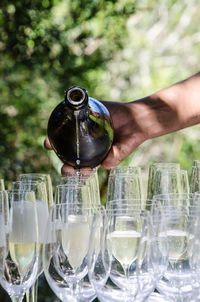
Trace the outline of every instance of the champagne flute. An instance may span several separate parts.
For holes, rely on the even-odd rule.
[[[53,191],[51,178],[49,174],[39,173],[26,173],[24,174],[20,174],[19,177],[19,181],[26,182],[30,182],[35,181],[44,182],[44,183],[46,187],[47,197],[49,209],[53,204]],[[30,289],[26,296],[28,302],[36,302],[37,300],[38,284],[38,280],[36,280],[36,284]]]
[[[62,185],[58,185],[56,188],[55,197],[55,203],[58,204],[62,203],[71,204],[69,203],[75,204],[80,203],[84,205],[81,205],[87,208],[92,208],[92,210],[98,210],[99,206],[95,203],[94,205],[92,201],[91,200],[92,196],[91,191],[91,186],[89,186],[87,182],[85,185],[85,181],[75,182],[74,183],[74,178],[73,181],[69,180],[69,184]],[[93,297],[96,295],[94,289],[89,282],[87,274],[83,279],[79,281],[79,285],[80,291],[82,296]]]
[[[119,167],[118,169],[116,168],[111,170],[109,174],[108,183],[107,200],[107,204],[111,201],[121,199],[119,200],[127,199],[140,198],[142,201],[143,197],[143,190],[144,188],[142,180],[140,168],[136,167]]]
[[[199,211],[195,213],[191,214],[190,206],[179,206],[165,206],[163,211],[165,215],[166,226],[167,232],[168,256],[168,263],[166,272],[164,273],[164,277],[157,282],[157,288],[161,293],[165,295],[170,299],[177,301],[192,301],[193,291],[194,271],[192,271],[189,254],[195,241],[194,235],[191,231],[193,226],[199,219]],[[184,203],[187,204],[187,201]]]
[[[37,214],[38,224],[38,239],[40,250],[39,260],[38,273],[38,277],[40,276],[43,271],[42,258],[42,245],[44,244],[45,238],[45,231],[48,219],[48,202],[46,188],[45,183],[40,181],[35,181],[29,180],[28,182],[24,181],[17,181],[13,182],[13,189],[16,190],[30,190],[34,192],[35,193],[36,203]]]
[[[17,191],[5,191],[7,194],[0,194],[1,201],[6,205],[9,200],[9,210],[10,214],[5,216],[9,218],[8,224],[10,229],[6,228],[6,222],[3,229],[3,235],[6,240],[1,240],[0,255],[0,282],[2,286],[7,292],[13,301],[22,302],[25,293],[33,284],[37,276],[38,260],[39,251],[38,240],[37,215],[35,200],[35,195],[33,191],[19,190]]]
[[[44,233],[47,221],[48,215],[48,207],[51,208],[53,200],[52,191],[52,187],[50,175],[46,174],[34,173],[29,173],[27,174],[19,174],[19,181],[14,182],[13,185],[14,188],[21,188],[30,189],[34,191],[36,196],[36,201],[38,217],[39,238],[40,246],[40,251],[42,250],[42,246],[44,239]],[[30,289],[26,294],[26,300],[29,302],[37,302],[38,284],[38,278],[37,279],[36,282]],[[38,277],[39,277],[43,270],[42,265],[42,261],[41,252],[40,252],[38,272]]]
[[[89,242],[91,215],[93,211],[93,208],[85,208],[83,203],[79,203],[73,204],[65,203],[63,204],[58,204],[54,205],[50,212],[49,221],[47,231],[47,241],[44,247],[43,252],[44,270],[47,281],[54,292],[63,301],[68,301],[70,296],[70,301],[81,301],[81,290],[78,283],[87,275],[87,254]],[[96,295],[94,291],[91,297],[87,297],[87,301],[92,301]]]
[[[152,231],[149,215],[146,211],[137,211],[139,210],[131,207],[127,213],[123,208],[108,214],[108,229],[109,229],[107,237],[109,252],[111,255],[111,261],[110,278],[117,286],[127,292],[127,294],[132,301],[137,298],[139,299],[143,299],[149,295],[155,288],[156,277],[154,271],[153,258],[154,254],[150,245],[154,242],[151,231]]]

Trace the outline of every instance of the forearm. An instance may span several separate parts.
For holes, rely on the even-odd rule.
[[[183,81],[173,85],[168,88],[159,91],[145,98],[132,103],[130,105],[132,108],[133,115],[136,116],[136,122],[138,122],[140,126],[142,131],[147,139],[159,136],[179,130],[186,127],[200,123],[200,73],[199,73]]]

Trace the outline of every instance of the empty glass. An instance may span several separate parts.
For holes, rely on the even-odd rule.
[[[148,185],[147,193],[147,197],[148,199],[152,199],[155,193],[155,177],[156,171],[161,169],[164,170],[180,170],[180,165],[177,163],[153,163],[149,165]]]
[[[153,195],[163,194],[174,193],[189,193],[189,186],[188,175],[186,170],[166,170],[160,169],[156,171],[154,179],[154,191]]]
[[[107,201],[107,205],[110,201],[114,200],[133,199],[135,198],[138,199],[143,199],[143,191],[144,189],[141,174],[141,169],[138,167],[117,167],[110,170],[108,181]]]

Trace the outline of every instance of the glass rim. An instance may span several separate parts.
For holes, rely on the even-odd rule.
[[[62,176],[60,179],[61,181],[67,179],[65,180],[70,179],[77,179],[75,178],[82,179],[90,179],[90,177],[95,177],[95,175],[93,174],[89,175],[90,176],[86,175],[76,175]]]
[[[183,169],[163,169],[161,168],[157,170],[156,173],[164,173],[162,174],[167,173],[165,174],[169,173],[167,174],[174,174],[172,173],[176,174],[174,173],[188,174],[188,171]]]
[[[116,178],[128,178],[126,179],[131,178],[141,179],[141,175],[136,173],[127,174],[123,173],[118,173],[120,174],[110,174],[108,177],[108,179],[114,178],[118,179]]]
[[[180,166],[180,163],[174,162],[153,162],[155,163],[150,163],[149,166],[164,165],[162,166],[175,165]]]
[[[68,188],[69,187],[74,188],[78,188],[89,187],[89,186],[79,183],[75,182],[77,183],[71,183],[56,185],[55,189],[57,190],[60,189]]]
[[[168,198],[177,197],[172,199],[182,199],[179,197],[186,198],[184,197],[191,198],[195,196],[195,193],[165,193],[163,194],[158,194],[153,196],[154,201],[156,198],[156,200],[165,198],[165,200],[168,196]],[[196,197],[198,194],[197,192]],[[200,196],[200,193],[199,194]]]
[[[44,183],[41,179],[35,180],[29,179],[31,180],[25,180],[27,181],[21,180],[17,180],[12,182],[12,184],[24,183],[22,184],[26,185],[36,184],[40,184]]]
[[[23,176],[27,176],[31,175],[32,177],[32,175],[37,176],[46,176],[44,177],[49,176],[51,175],[48,173],[23,173],[18,175],[20,176],[18,177]]]
[[[81,173],[83,170],[83,172],[86,171],[97,171],[98,169],[98,167],[91,168],[87,167],[79,169],[69,168],[65,169],[65,171],[70,172]]]
[[[110,213],[115,212],[119,212],[119,214],[122,213],[130,214],[131,212],[134,213],[140,213],[142,212],[150,214],[149,213],[149,211],[145,209],[136,208],[128,209],[128,212],[127,209],[119,208],[115,208],[117,209],[105,209],[106,212]]]
[[[118,203],[122,201],[127,201],[125,200],[129,201],[133,201],[138,200],[139,202],[137,203],[140,203],[144,201],[151,202],[151,201],[154,202],[154,201],[153,199],[141,198],[125,198],[123,199],[116,199],[107,201],[106,205],[107,204],[112,203]]]
[[[35,195],[35,191],[31,190],[23,189],[8,189],[10,190],[5,190],[3,191],[2,189],[2,192],[12,193],[27,192],[33,192]]]
[[[140,170],[141,168],[141,166],[115,166],[117,167],[112,167],[108,170],[110,171],[125,170],[133,170],[135,169],[138,170],[136,169]]]
[[[51,209],[53,208],[60,207],[58,206],[63,207],[71,207],[80,206],[82,208],[92,209],[103,208],[101,209],[105,208],[104,209],[106,208],[102,205],[96,205],[94,208],[94,205],[89,206],[89,204],[86,204],[87,206],[86,205],[85,207],[85,203],[80,203],[82,202],[77,203],[71,202],[69,203],[54,203],[51,208]]]
[[[178,211],[174,211],[175,209],[171,209],[171,210],[163,212],[160,213],[160,216],[166,218],[164,217],[171,218],[176,218],[181,219],[183,217],[191,218],[193,217],[197,218],[199,217],[199,213],[197,212],[198,213],[193,213],[186,211],[183,209],[183,211],[179,211],[182,209],[176,209]],[[158,212],[157,216],[159,214]]]

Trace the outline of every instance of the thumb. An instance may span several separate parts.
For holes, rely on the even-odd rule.
[[[52,148],[48,138],[47,136],[44,141],[44,147],[48,150],[52,150]]]

